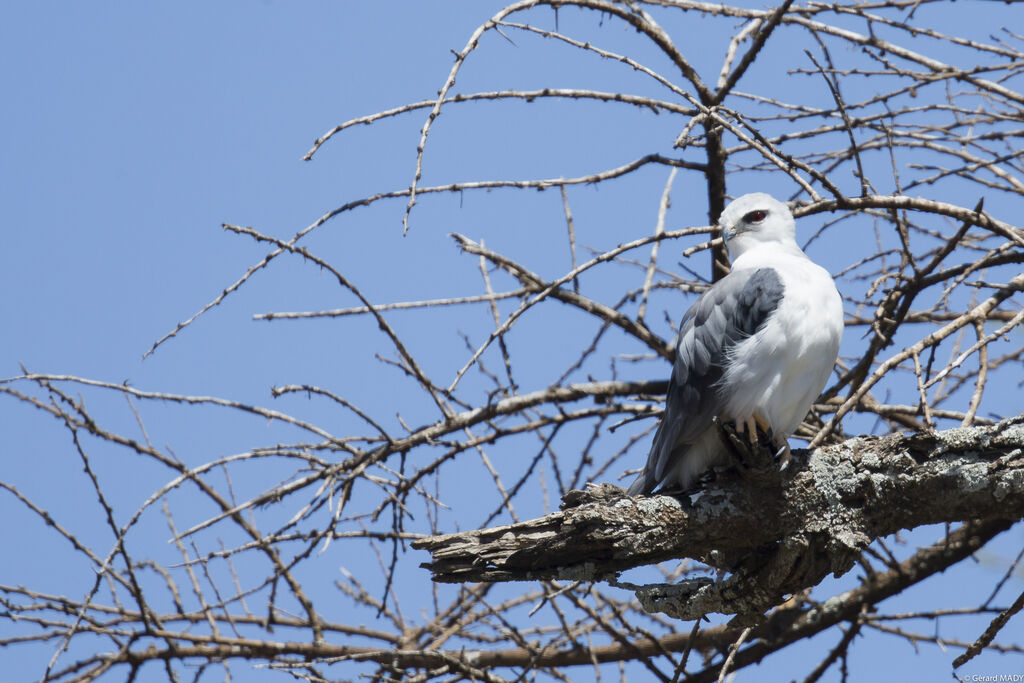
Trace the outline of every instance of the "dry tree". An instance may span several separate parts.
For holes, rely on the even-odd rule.
[[[71,440],[60,456],[84,471],[87,489],[74,492],[92,527],[50,512],[42,497],[6,477],[0,486],[20,514],[46,526],[39,543],[63,547],[69,556],[67,590],[1,584],[0,645],[39,658],[41,678],[63,682],[144,675],[223,677],[253,666],[302,680],[574,680],[598,678],[716,681],[781,651],[800,652],[774,669],[809,681],[879,673],[870,653],[888,638],[908,641],[930,671],[1019,671],[1024,643],[1004,627],[1022,607],[1019,552],[972,576],[979,589],[943,600],[881,603],[967,560],[1024,515],[1024,404],[1021,400],[1024,232],[1014,224],[1024,191],[1024,51],[1011,4],[953,5],[935,0],[784,4],[768,9],[675,0],[521,0],[482,20],[425,99],[345,121],[316,140],[306,159],[327,155],[354,128],[400,118],[423,123],[403,164],[405,184],[349,200],[288,237],[227,223],[224,228],[265,248],[265,255],[149,350],[154,353],[256,278],[291,261],[317,271],[347,307],[255,315],[278,326],[316,318],[342,330],[350,362],[369,378],[359,392],[325,381],[274,386],[275,409],[244,401],[149,391],[126,384],[29,371],[0,383],[7,411],[43,411]],[[717,471],[699,496],[629,498],[614,484],[642,464],[665,390],[675,322],[691,300],[729,267],[713,223],[730,195],[766,190],[791,203],[806,250],[834,273],[845,301],[847,331],[834,376],[794,439],[805,447],[786,473]],[[550,140],[531,149],[543,174],[467,180],[464,169],[502,167],[500,147],[479,158],[446,159],[452,135],[480,126],[493,138],[510,137],[520,117],[547,117],[556,137],[578,125],[594,153],[567,159]],[[570,59],[614,88],[554,87],[538,73],[536,89],[504,88],[500,77],[471,72],[493,89],[460,90],[463,75],[501,50],[538,51],[553,66]],[[145,426],[169,410],[232,423],[233,445],[190,449],[151,442]],[[634,156],[604,165],[603,136],[614,137]],[[358,260],[375,260],[380,281],[357,283]],[[938,30],[975,11],[996,23]],[[115,396],[136,423],[115,423],[109,398]],[[405,291],[408,298],[387,301],[378,292]],[[999,548],[1020,546],[1018,527]],[[252,424],[269,425],[252,447]],[[365,409],[358,397],[372,394],[378,409]],[[134,475],[113,476],[111,459]]]

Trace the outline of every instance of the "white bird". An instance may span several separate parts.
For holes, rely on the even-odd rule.
[[[723,211],[718,221],[732,261],[732,271],[705,291],[685,315],[680,325],[675,362],[668,390],[665,411],[654,438],[645,468],[628,489],[629,495],[648,494],[661,484],[663,490],[686,491],[710,467],[726,460],[728,452],[715,421],[734,424],[737,432],[756,442],[758,426],[772,438],[784,465],[789,459],[788,437],[796,430],[825,385],[836,361],[844,324],[841,298],[829,273],[809,259],[796,243],[794,218],[786,205],[766,193],[753,193],[734,200]]]

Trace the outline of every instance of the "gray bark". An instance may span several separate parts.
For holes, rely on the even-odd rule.
[[[440,582],[537,580],[615,580],[619,571],[669,559],[692,558],[729,571],[725,581],[698,579],[671,585],[633,586],[645,608],[689,620],[711,612],[744,615],[740,622],[781,602],[784,596],[815,585],[828,574],[841,575],[853,566],[861,550],[875,538],[927,524],[984,520],[1016,520],[1024,517],[1024,415],[989,426],[876,437],[859,437],[811,451],[794,451],[793,463],[781,474],[769,468],[749,470],[744,477],[719,478],[712,487],[690,496],[627,497],[621,488],[605,483],[565,494],[561,511],[518,524],[421,539],[412,546],[432,552],[432,561],[424,564]]]

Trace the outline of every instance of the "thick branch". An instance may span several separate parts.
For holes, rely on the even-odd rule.
[[[613,485],[594,486],[590,492],[569,492],[561,512],[518,524],[417,540],[413,546],[431,551],[434,560],[424,565],[441,582],[530,580],[551,578],[595,580],[632,567],[670,559],[692,557],[733,571],[733,577],[723,583],[702,582],[644,589],[640,596],[647,607],[684,617],[705,612],[750,613],[764,610],[784,594],[817,584],[828,573],[842,574],[850,568],[861,549],[876,538],[921,525],[972,520],[1017,519],[1024,517],[1024,419],[1023,415],[991,426],[883,437],[857,437],[837,445],[797,453],[787,472],[735,479],[682,501],[672,497],[629,498]]]

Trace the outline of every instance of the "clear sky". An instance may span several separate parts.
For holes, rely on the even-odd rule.
[[[271,386],[306,382],[327,386],[393,422],[394,379],[372,356],[386,345],[371,320],[260,322],[253,314],[357,305],[318,270],[284,259],[143,361],[153,343],[204,306],[266,253],[266,249],[221,229],[222,222],[248,226],[285,239],[344,202],[409,185],[424,112],[347,131],[307,162],[300,160],[317,137],[347,119],[434,96],[470,33],[502,2],[223,2],[200,3],[8,2],[0,15],[0,274],[0,377],[31,371],[77,375],[151,390],[217,396],[293,411],[300,401],[273,402]],[[310,240],[376,302],[463,294],[479,278],[446,235],[461,231],[552,275],[565,271],[565,233],[532,231],[535,207],[561,206],[558,191],[509,195],[492,202],[475,194],[423,199],[402,237],[403,200],[391,201],[330,224]],[[425,158],[424,185],[478,179],[575,176],[624,163],[653,148],[669,154],[679,121],[624,109],[596,121],[575,115],[571,103],[471,105],[441,117]],[[82,495],[81,467],[68,459],[69,438],[53,420],[6,399],[0,403],[0,477],[47,504],[57,514],[97,521],[96,498]],[[532,50],[538,40],[517,35],[513,44],[491,34],[486,57],[469,64],[458,82],[458,92],[551,86],[644,89],[627,70],[600,69],[568,52]],[[639,173],[614,191],[580,188],[581,242],[601,249],[651,232],[667,169]],[[273,441],[280,430],[228,415],[169,409],[147,418],[153,442],[170,444],[191,462]],[[40,527],[0,491],[0,545],[22,549],[1,574],[0,583],[37,583],[59,593],[67,576],[57,553],[33,543]],[[932,680],[947,677],[952,654],[925,643],[919,658],[903,643],[874,634],[854,649],[854,680]],[[445,382],[466,357],[451,320],[417,313],[395,320],[401,333],[418,339],[427,367]],[[907,606],[939,603],[953,591],[987,593],[999,570],[965,564],[905,597]],[[128,509],[167,480],[166,472],[148,471],[126,485],[113,462],[104,467],[113,495]],[[690,176],[677,185],[670,228],[707,222],[700,183]],[[35,651],[36,659],[0,649],[0,680],[27,680],[40,674],[51,652]],[[684,45],[713,81],[718,51],[724,36],[709,28],[689,34]],[[574,355],[526,337],[522,345],[537,344],[537,378]],[[739,675],[739,680],[775,680],[790,670],[785,653]],[[323,557],[322,595],[332,598],[338,565],[365,569],[357,558]],[[410,551],[403,586],[429,594],[429,576],[415,564],[426,559]],[[121,425],[131,423],[123,402],[90,397],[101,416]],[[627,49],[632,32],[608,22],[605,47]],[[831,633],[798,651],[811,662],[835,643]],[[835,271],[843,265],[842,249],[823,245],[816,256]],[[623,371],[644,378],[663,378],[667,366],[649,364]],[[993,549],[1012,557],[1020,544],[1020,530]],[[735,193],[760,189],[758,178],[739,178]],[[1020,413],[1022,396],[1007,385],[1006,404]],[[161,544],[169,536],[158,515],[150,524]],[[995,672],[1016,670],[994,657],[981,660]],[[957,635],[970,641],[980,630],[976,620]],[[462,516],[462,527],[476,526],[483,512]],[[571,28],[577,17],[563,11],[560,28]],[[484,315],[466,333],[488,329]]]

